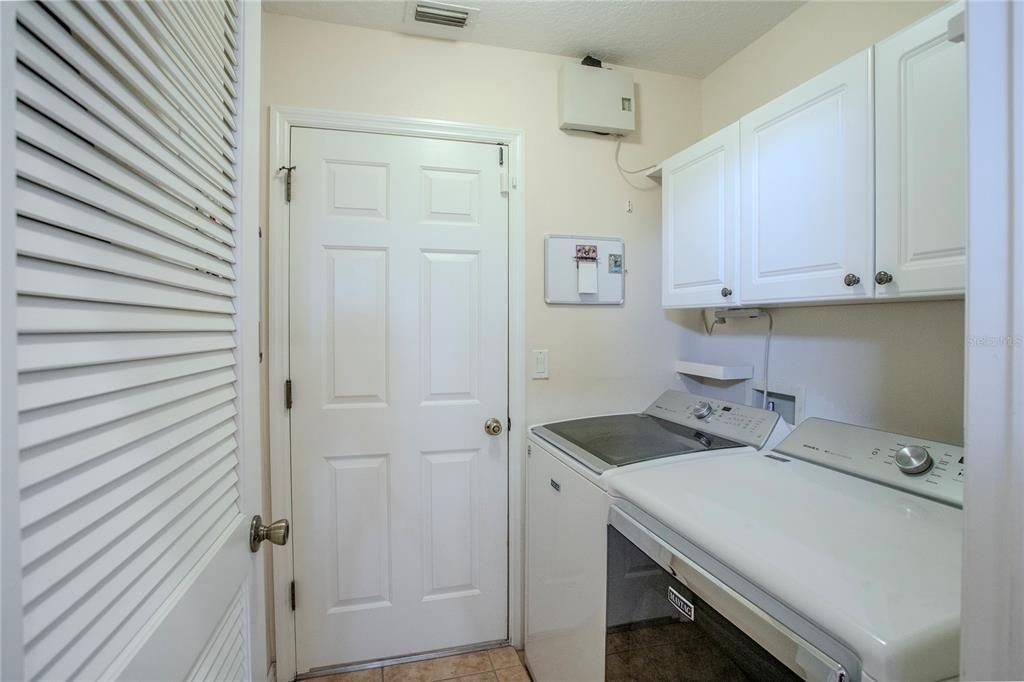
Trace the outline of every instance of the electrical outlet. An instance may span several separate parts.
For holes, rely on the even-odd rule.
[[[535,380],[549,378],[548,349],[532,350],[532,359],[533,361],[531,378]]]

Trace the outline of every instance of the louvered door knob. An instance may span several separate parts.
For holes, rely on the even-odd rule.
[[[262,542],[266,540],[275,545],[285,545],[289,539],[290,533],[290,525],[288,520],[282,519],[274,522],[269,525],[263,525],[262,519],[260,515],[255,515],[252,519],[250,527],[250,551],[257,552]]]
[[[727,298],[733,294],[731,293],[733,293],[731,289],[727,287],[723,287],[720,293],[723,298]]]
[[[880,271],[876,273],[874,279],[877,285],[885,285],[891,283],[893,280],[893,276],[889,273],[885,271]]]
[[[844,284],[849,287],[852,287],[860,284],[861,279],[857,275],[850,273],[845,276],[844,280]]]

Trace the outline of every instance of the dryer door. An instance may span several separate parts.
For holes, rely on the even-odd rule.
[[[769,681],[812,680],[827,682],[847,682],[853,678],[843,666],[673,548],[618,508],[612,507],[608,529],[608,572],[606,661],[606,680],[625,678],[642,679],[697,679]]]

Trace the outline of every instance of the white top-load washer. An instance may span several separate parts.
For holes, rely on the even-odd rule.
[[[668,463],[684,464],[705,458],[750,454],[779,442],[790,429],[775,412],[668,390],[642,413],[608,415],[571,420],[533,427],[529,436],[528,461],[526,563],[526,658],[536,681],[603,680],[606,625],[607,527],[610,499],[606,490],[611,481],[626,472],[659,468]]]
[[[962,516],[963,450],[953,446],[816,418],[804,421],[773,452],[744,454],[624,473],[609,483],[612,502],[609,536],[620,536],[664,568],[667,579],[653,589],[687,615],[676,620],[692,624],[715,622],[719,632],[733,632],[732,645],[716,647],[709,636],[705,651],[671,659],[670,665],[706,665],[716,654],[725,660],[723,670],[741,660],[761,660],[759,678],[845,680],[944,680],[958,676]]]

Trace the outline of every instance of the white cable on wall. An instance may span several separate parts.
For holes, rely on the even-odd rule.
[[[773,333],[774,320],[771,311],[763,309],[737,309],[726,311],[716,311],[716,317],[708,327],[706,314],[702,311],[702,318],[706,332],[710,336],[713,332],[717,324],[726,322],[725,314],[734,312],[751,313],[745,317],[755,319],[764,316],[768,316],[769,324],[765,339],[763,374],[763,384],[762,409],[767,409],[769,387],[768,384],[770,352],[770,345]]]
[[[623,173],[632,175],[642,173],[653,169],[657,167],[657,164],[650,165],[646,167],[636,170],[630,170],[623,168],[619,160],[622,142],[622,138],[620,137],[617,143],[615,155],[615,161],[619,170]]]
[[[773,329],[773,317],[770,311],[764,309],[763,313],[768,315],[769,323],[768,329],[765,340],[764,364],[763,371],[763,386],[762,409],[767,409],[768,395],[768,375],[770,351],[770,345]]]

